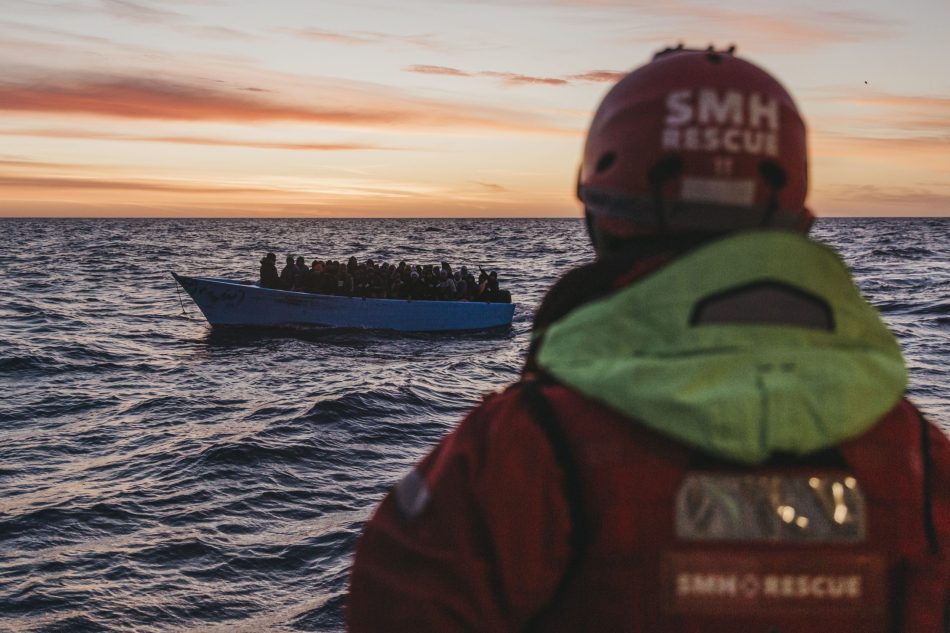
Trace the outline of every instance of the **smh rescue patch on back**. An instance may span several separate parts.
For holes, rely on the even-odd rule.
[[[886,618],[882,618],[887,602],[886,565],[882,555],[851,546],[866,541],[867,523],[865,496],[856,479],[845,473],[786,476],[744,474],[692,473],[686,476],[675,498],[675,534],[691,546],[661,554],[661,582],[664,611],[694,616],[724,615],[772,618],[790,616],[851,616],[867,624],[860,630],[881,631]],[[802,555],[805,550],[794,545],[823,545],[820,555]],[[750,548],[751,543],[787,544],[792,547]]]

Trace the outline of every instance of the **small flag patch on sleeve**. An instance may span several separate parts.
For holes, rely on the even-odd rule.
[[[413,469],[395,486],[395,495],[398,508],[403,516],[410,519],[419,516],[427,507],[430,497],[429,491],[422,476],[417,470]]]

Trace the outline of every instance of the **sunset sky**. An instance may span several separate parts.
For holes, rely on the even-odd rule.
[[[795,97],[808,122],[812,155],[810,205],[818,215],[950,215],[950,2],[943,0],[805,2],[665,0],[402,0],[396,1],[210,0],[2,0],[0,38],[0,216],[246,216],[327,217],[380,216],[579,216],[573,188],[586,128],[596,104],[620,75],[648,61],[654,51],[681,41],[693,47],[738,45],[738,53],[777,75]]]

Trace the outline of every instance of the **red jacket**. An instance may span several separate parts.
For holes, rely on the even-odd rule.
[[[390,492],[367,525],[356,549],[346,619],[351,631],[514,631],[521,630],[664,631],[939,631],[947,614],[950,585],[950,441],[904,400],[857,437],[801,458],[775,455],[765,465],[743,466],[688,446],[564,385],[539,386],[530,379],[484,401]],[[579,304],[604,298],[625,284],[664,269],[668,256],[635,262],[603,260],[568,273],[546,297],[535,320],[536,332],[569,317]],[[528,352],[527,375],[535,375],[539,335]]]
[[[705,462],[693,451],[561,386],[543,390],[572,452],[581,508],[572,508],[563,458],[518,385],[484,401],[388,495],[367,526],[357,548],[346,619],[352,631],[573,630],[664,631],[735,630],[940,631],[948,607],[950,527],[950,442],[937,428],[924,423],[912,405],[903,401],[867,433],[838,447],[839,464],[802,463],[755,468]],[[854,476],[865,493],[867,532],[861,542],[840,544],[698,542],[676,537],[675,499],[688,474],[721,473],[788,476]],[[579,521],[586,525],[584,538],[572,542],[572,530]]]

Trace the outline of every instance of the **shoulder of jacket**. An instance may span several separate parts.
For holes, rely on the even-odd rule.
[[[522,381],[518,381],[510,384],[503,388],[483,395],[481,403],[476,406],[472,413],[480,413],[484,415],[501,411],[513,406],[518,406],[524,386]]]
[[[906,398],[902,398],[895,406],[878,420],[863,433],[845,442],[842,447],[857,446],[875,446],[889,452],[904,452],[908,445],[915,446],[919,445],[921,423],[923,419],[922,415],[916,407]]]
[[[543,392],[546,397],[556,397],[560,399],[566,399],[577,398],[583,401],[583,397],[564,385],[544,383],[532,376],[526,376],[516,382],[512,383],[500,390],[484,395],[482,401],[474,411],[485,415],[507,413],[512,414],[516,412],[528,412],[530,408],[526,400],[526,391],[530,388],[535,387]]]
[[[501,390],[485,395],[481,403],[470,412],[457,430],[458,435],[470,437],[475,436],[490,444],[503,444],[507,446],[506,450],[515,450],[521,446],[523,442],[529,442],[543,435],[525,393],[527,388],[526,381],[522,380],[511,384]]]

